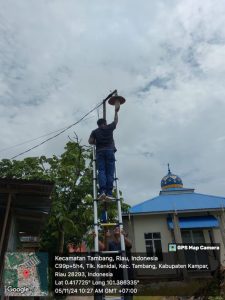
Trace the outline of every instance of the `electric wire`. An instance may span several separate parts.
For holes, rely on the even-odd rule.
[[[97,110],[97,117],[99,120],[99,107]]]
[[[21,143],[14,145],[11,146],[6,148],[0,149],[0,153],[1,153],[7,150],[13,149],[15,148],[31,142],[35,141],[39,139],[50,135],[60,131],[66,128],[66,127],[59,129],[48,133],[33,139],[27,140]]]
[[[62,130],[58,133],[51,137],[32,147],[16,155],[9,159],[13,159],[17,158],[17,157],[29,152],[34,149],[40,146],[53,139],[57,137],[72,127],[75,126],[82,121],[90,114],[101,106],[103,102],[102,101],[99,103],[92,109],[80,118],[79,120],[72,124],[68,126]]]
[[[60,131],[64,130],[64,129],[68,127],[64,127],[59,129],[48,133],[40,136],[33,139],[27,140],[21,143],[17,144],[11,146],[6,148],[0,149],[0,153],[4,152],[5,151],[13,149],[18,147],[29,143],[35,141],[39,139],[53,134]],[[84,119],[87,120],[90,118],[93,118],[91,117]]]

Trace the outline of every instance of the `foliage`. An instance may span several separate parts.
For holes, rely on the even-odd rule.
[[[42,235],[42,250],[55,251],[63,252],[65,248],[64,242],[73,237],[75,237],[80,242],[88,229],[90,229],[93,223],[93,210],[92,183],[91,148],[80,144],[76,136],[75,139],[70,141],[66,144],[64,153],[59,156],[54,155],[48,159],[46,156],[36,157],[29,157],[19,161],[15,160],[3,159],[0,163],[0,177],[4,177],[18,179],[33,179],[54,181],[55,187],[51,196],[52,200],[50,216]],[[117,207],[112,207],[109,211],[109,216],[113,219],[116,215]],[[122,202],[122,210],[127,211],[129,206]]]
[[[46,227],[42,236],[42,248],[50,250],[58,250],[62,252],[64,240],[68,238],[72,235],[76,235],[79,240],[86,231],[86,227],[92,223],[92,198],[86,196],[92,192],[92,173],[90,156],[91,152],[90,147],[81,146],[77,138],[76,141],[70,141],[66,144],[64,153],[60,156],[53,155],[50,159],[44,156],[38,157],[28,157],[21,161],[4,159],[0,163],[0,176],[3,177],[21,179],[33,179],[54,181],[55,187],[52,196],[52,203],[50,216]]]

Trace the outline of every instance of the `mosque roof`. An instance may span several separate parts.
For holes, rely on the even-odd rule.
[[[133,206],[129,210],[131,214],[144,214],[169,212],[180,211],[219,210],[217,209],[225,208],[225,197],[221,197],[217,196],[195,193],[193,189],[184,188],[183,183],[180,177],[171,173],[168,163],[168,174],[162,178],[161,183],[161,189],[159,196],[153,198],[145,201]]]
[[[166,193],[162,191],[159,196],[153,198],[140,203],[130,208],[130,213],[133,214],[158,213],[180,211],[185,211],[208,210],[217,210],[225,207],[225,198],[223,197],[209,195],[197,193],[195,193],[193,189],[169,189]]]

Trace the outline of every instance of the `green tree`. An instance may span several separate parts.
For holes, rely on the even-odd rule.
[[[66,144],[64,153],[59,156],[53,155],[50,159],[45,156],[37,157],[29,157],[19,161],[15,160],[3,159],[0,163],[0,177],[4,177],[22,179],[34,179],[49,180],[55,182],[55,187],[51,196],[52,200],[51,212],[47,223],[42,235],[42,248],[49,251],[55,251],[56,249],[62,254],[64,247],[64,241],[74,236],[81,241],[87,230],[93,223],[93,210],[92,185],[92,173],[91,158],[92,152],[90,147],[81,145],[77,137],[73,140],[71,140]],[[110,218],[113,219],[116,215],[116,207],[113,205],[109,211]],[[124,211],[127,211],[129,206],[123,203],[122,207]]]
[[[49,180],[55,182],[55,187],[52,196],[52,205],[50,214],[47,225],[42,236],[42,245],[45,249],[52,250],[58,249],[59,253],[63,252],[64,240],[72,234],[81,239],[86,230],[92,223],[92,173],[90,156],[91,152],[90,147],[81,146],[77,138],[75,141],[70,141],[66,144],[64,153],[60,156],[53,155],[50,159],[44,156],[38,157],[29,157],[19,161],[4,159],[0,162],[0,176],[4,177],[22,179],[34,179]]]

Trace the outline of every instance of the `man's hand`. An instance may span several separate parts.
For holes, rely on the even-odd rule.
[[[127,237],[127,235],[123,229],[119,231],[121,232],[120,233],[126,237]]]
[[[124,236],[125,245],[128,247],[132,247],[132,242],[128,239],[128,235],[123,229],[119,232]]]
[[[115,112],[114,121],[116,125],[118,122],[118,112],[120,108],[120,103],[121,102],[117,101],[115,103]]]
[[[115,112],[118,112],[120,108],[120,103],[121,102],[117,101],[115,103]]]

